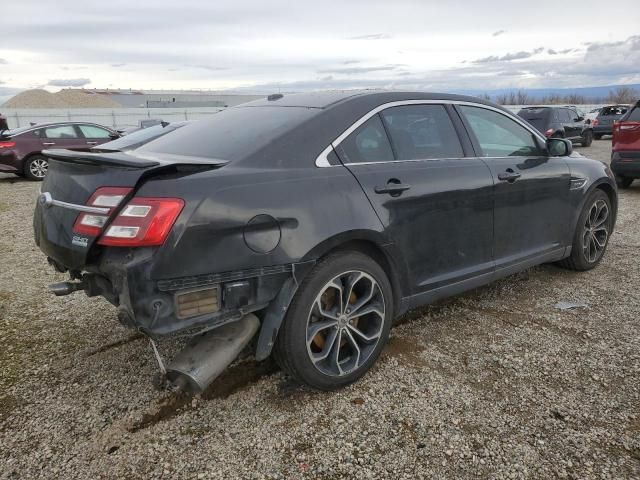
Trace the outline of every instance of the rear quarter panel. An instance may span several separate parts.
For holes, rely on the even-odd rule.
[[[156,252],[151,276],[154,280],[223,272],[299,262],[318,245],[336,236],[363,231],[383,242],[382,226],[361,188],[349,171],[341,166],[331,168],[269,169],[242,168],[230,165],[219,169],[182,178],[155,178],[144,184],[136,194],[140,196],[166,196],[184,198],[186,205],[165,245]]]

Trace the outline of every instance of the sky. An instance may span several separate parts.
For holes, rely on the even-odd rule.
[[[640,4],[635,0],[561,2],[542,0],[532,2],[493,0],[476,1],[386,0],[261,1],[257,0],[212,1],[176,0],[111,0],[104,2],[68,0],[4,0],[0,53],[0,97],[25,88],[45,88],[53,92],[65,87],[103,88],[232,90],[241,92],[296,91],[335,88],[386,88],[454,91],[468,89],[583,87],[640,82]]]

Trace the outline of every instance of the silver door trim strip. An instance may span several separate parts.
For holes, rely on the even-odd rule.
[[[510,115],[498,108],[480,103],[452,100],[404,100],[385,103],[373,109],[361,117],[349,127],[325,148],[316,159],[315,165],[320,168],[326,168],[342,165],[332,165],[328,159],[328,155],[347,137],[360,126],[373,116],[382,111],[388,108],[399,106],[427,104],[435,104],[446,105],[444,104],[478,107],[497,112],[510,119],[515,121],[541,140],[546,143],[546,139],[537,131],[520,119],[515,115]],[[368,163],[387,163],[404,162],[408,160],[391,160],[380,162],[365,162]],[[356,164],[361,165],[366,163],[348,163],[347,165],[352,165]],[[514,157],[505,157],[509,159]]]

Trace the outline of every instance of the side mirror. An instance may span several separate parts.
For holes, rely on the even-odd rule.
[[[572,141],[560,138],[551,138],[546,141],[547,146],[547,150],[550,156],[558,157],[561,156],[569,156],[572,152]]]
[[[580,116],[574,121],[580,122],[584,121],[584,117]]]
[[[119,136],[122,136],[117,133],[112,133],[109,135],[110,139],[115,140],[119,138],[121,137]]]

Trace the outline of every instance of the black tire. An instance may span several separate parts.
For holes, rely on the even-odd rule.
[[[601,140],[603,135],[601,134],[597,134],[597,133],[593,135],[594,139],[597,140]]]
[[[616,175],[615,179],[616,179],[617,186],[622,189],[625,189],[630,187],[634,179],[632,178]]]
[[[48,168],[48,161],[47,157],[40,155],[33,155],[27,159],[24,165],[24,176],[31,180],[38,181],[42,181],[46,175]]]
[[[274,357],[283,370],[299,382],[320,390],[331,390],[343,387],[361,378],[371,367],[379,356],[387,341],[393,318],[394,310],[392,288],[387,276],[379,264],[364,254],[354,251],[342,251],[330,254],[318,262],[301,284],[288,310],[278,335],[274,349]],[[343,297],[348,296],[343,308],[337,307],[336,311],[348,312],[351,304],[356,311],[363,311],[371,305],[378,306],[382,305],[383,315],[371,313],[361,315],[348,321],[341,315],[342,324],[331,326],[310,335],[308,330],[322,321],[327,323],[335,321],[315,314],[319,312],[317,305],[322,303],[330,290],[339,291],[330,286],[332,282],[346,275],[357,278],[358,273],[362,274],[361,280],[353,281],[351,290],[345,283]],[[371,285],[371,300],[363,302],[360,308],[352,297],[361,285],[366,286]],[[334,351],[338,373],[327,372],[322,365],[334,360]],[[376,338],[376,344],[371,340],[366,341],[351,330],[355,324],[356,329]],[[343,372],[339,365],[342,357],[355,365]],[[325,332],[320,345],[315,344],[321,332]],[[350,345],[360,339],[357,351]],[[332,309],[336,301],[335,296],[331,306],[323,305],[325,309]],[[322,357],[326,359],[313,362],[312,356]],[[375,324],[372,330],[367,327],[372,318]]]
[[[592,144],[593,138],[593,132],[590,130],[588,130],[584,132],[582,139],[581,145],[584,147],[588,147]]]
[[[590,193],[585,202],[577,223],[573,238],[571,255],[558,263],[564,268],[579,271],[584,271],[589,270],[597,266],[602,259],[606,250],[611,233],[613,213],[610,200],[607,194],[598,188]],[[589,217],[595,213],[593,209],[602,204],[606,205],[607,213],[606,219],[602,224],[606,231],[606,236],[603,240],[601,229],[593,230],[591,226],[596,225],[598,218],[594,221]],[[595,248],[598,252],[596,256],[590,258],[591,247]],[[591,243],[591,237],[587,238],[589,229],[591,229],[592,235],[597,243]],[[599,251],[598,245],[601,243],[605,244]],[[585,249],[589,247],[589,254]],[[596,236],[595,232],[600,236]]]

